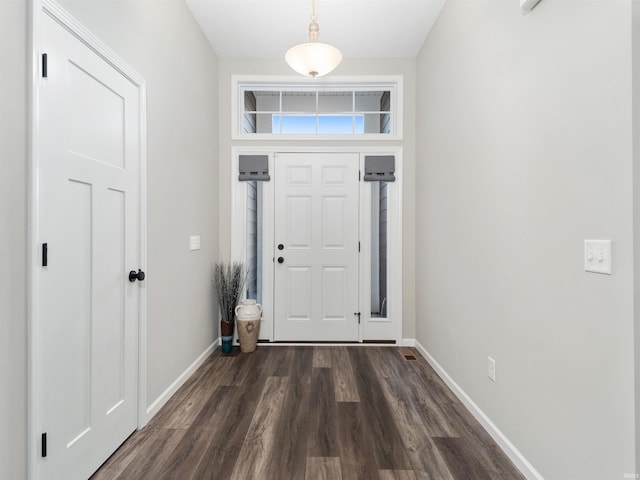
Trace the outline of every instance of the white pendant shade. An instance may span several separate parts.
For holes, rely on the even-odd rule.
[[[326,75],[335,69],[342,60],[342,54],[338,49],[330,45],[317,42],[319,35],[319,27],[315,8],[316,0],[312,0],[312,13],[310,18],[309,31],[309,42],[295,46],[288,50],[285,56],[285,60],[293,70],[300,74],[311,77],[316,77]]]
[[[338,66],[342,59],[342,54],[338,49],[330,45],[316,42],[310,42],[295,46],[288,50],[285,56],[285,60],[293,70],[303,75],[313,77],[317,77],[325,75],[331,72]]]

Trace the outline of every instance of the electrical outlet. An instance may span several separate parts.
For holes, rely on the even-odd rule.
[[[494,382],[496,382],[496,366],[495,361],[492,357],[488,356],[488,377]]]

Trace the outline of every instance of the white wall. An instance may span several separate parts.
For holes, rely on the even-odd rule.
[[[184,2],[141,2],[64,0],[60,3],[73,15],[144,77],[147,83],[148,150],[148,263],[147,267],[148,315],[148,405],[157,399],[213,341],[217,334],[217,311],[213,302],[211,277],[212,265],[218,256],[217,212],[218,208],[217,157],[218,148],[217,137],[217,58]],[[201,235],[202,250],[189,252],[189,235]]]
[[[403,234],[403,338],[413,338],[415,333],[414,244],[415,233],[414,224],[415,171],[415,157],[414,153],[415,137],[414,121],[415,113],[413,100],[415,96],[415,59],[377,59],[373,60],[345,60],[331,75],[404,75],[404,141],[383,141],[371,142],[371,145],[402,146],[404,163]],[[230,167],[232,146],[263,146],[267,144],[279,146],[327,146],[327,142],[317,141],[281,141],[261,142],[238,140],[231,141],[231,105],[234,100],[231,93],[232,75],[296,75],[282,59],[264,60],[258,59],[219,59],[219,99],[220,165],[219,178],[220,200],[220,250],[223,255],[230,255],[230,217],[231,213],[230,192],[231,176]],[[362,145],[362,141],[335,141],[330,146]]]
[[[516,0],[449,0],[417,59],[417,173],[421,183],[416,195],[416,284],[417,338],[547,480],[623,478],[624,473],[636,473],[634,429],[633,228],[631,97],[631,0],[589,1],[544,0],[530,15],[523,16]],[[583,240],[589,238],[613,239],[613,276],[583,272]],[[497,359],[497,384],[487,379],[487,355]]]
[[[27,208],[26,185],[27,165],[26,110],[27,62],[26,4],[25,0],[9,0],[0,2],[0,125],[0,479],[21,479],[26,477],[26,347],[27,343],[26,296],[26,214]]]

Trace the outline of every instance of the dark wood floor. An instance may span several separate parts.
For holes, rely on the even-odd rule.
[[[431,368],[414,349],[387,347],[261,347],[254,353],[223,356],[217,350],[143,429],[134,433],[91,479],[96,480],[166,479],[299,480],[441,480],[524,479],[515,467]]]

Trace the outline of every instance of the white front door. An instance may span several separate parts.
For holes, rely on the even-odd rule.
[[[47,14],[41,14],[42,49],[47,53],[47,78],[40,78],[40,146],[38,216],[39,243],[47,243],[47,265],[39,269],[38,284],[39,350],[42,398],[36,399],[42,421],[42,430],[47,436],[47,452],[38,467],[38,478],[76,480],[88,478],[137,427],[138,333],[140,290],[144,284],[129,281],[129,271],[140,268],[140,192],[141,176],[140,89],[115,68]]]
[[[275,266],[274,336],[276,341],[357,341],[359,336],[358,314],[359,186],[359,155],[354,153],[327,154],[287,153],[275,155]]]

